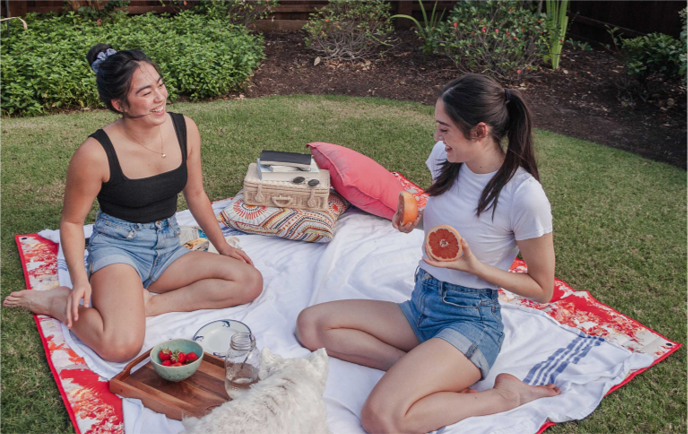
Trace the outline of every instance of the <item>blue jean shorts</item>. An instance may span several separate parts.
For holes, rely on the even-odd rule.
[[[410,300],[399,304],[410,325],[421,343],[433,338],[439,338],[448,342],[460,351],[480,370],[482,379],[486,377],[500,351],[504,336],[504,332],[497,290],[469,288],[440,281],[424,270],[419,269],[415,277],[415,287]]]
[[[180,230],[175,216],[162,220],[150,223],[133,223],[99,212],[97,216],[87,250],[89,254],[86,263],[89,277],[100,269],[113,264],[129,264],[138,272],[143,284],[143,288],[147,288],[160,277],[167,267],[190,250],[180,245]]]

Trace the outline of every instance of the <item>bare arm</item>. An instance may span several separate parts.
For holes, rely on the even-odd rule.
[[[553,244],[553,234],[549,233],[537,238],[517,241],[522,256],[528,267],[528,273],[511,273],[480,262],[471,252],[467,242],[462,239],[463,255],[455,262],[445,263],[424,259],[428,263],[437,267],[455,269],[473,274],[480,278],[512,292],[540,303],[546,303],[550,301],[553,293],[554,285],[555,259]]]
[[[73,285],[73,289],[67,303],[67,326],[71,329],[72,319],[77,322],[79,301],[83,297],[85,308],[90,305],[91,289],[84,265],[84,251],[85,241],[83,231],[84,222],[101,187],[109,173],[107,157],[100,144],[94,138],[88,138],[75,153],[70,162],[68,169],[63,208],[60,226],[60,233],[61,243]]]
[[[211,203],[204,189],[203,185],[200,150],[201,146],[200,134],[194,121],[185,116],[187,131],[187,160],[188,180],[183,193],[192,214],[211,242],[220,254],[232,257],[252,265],[252,261],[243,251],[233,248],[226,242],[213,211]]]

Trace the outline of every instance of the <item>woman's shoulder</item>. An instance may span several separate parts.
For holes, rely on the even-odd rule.
[[[546,204],[549,205],[549,201],[542,185],[535,177],[520,166],[516,173],[512,178],[507,185],[513,204],[529,207],[530,206],[540,207]]]
[[[192,131],[198,129],[196,124],[194,120],[190,117],[186,115],[183,114],[170,112],[170,115],[177,118],[178,119],[183,119],[187,129]]]
[[[105,150],[99,141],[94,136],[90,136],[77,148],[72,157],[72,164],[85,165],[108,165],[108,159]]]
[[[513,191],[511,192],[516,192],[522,190],[526,191],[539,190],[543,190],[542,186],[538,180],[523,167],[519,167],[513,177],[508,181],[507,186]]]

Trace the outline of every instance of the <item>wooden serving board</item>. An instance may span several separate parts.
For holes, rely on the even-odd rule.
[[[164,379],[155,372],[151,360],[132,374],[131,370],[150,356],[148,351],[129,363],[123,371],[109,381],[110,391],[123,397],[140,399],[146,407],[173,419],[180,420],[184,417],[202,417],[218,406],[230,400],[225,390],[224,383],[225,373],[224,360],[206,352],[200,366],[192,376],[179,382],[172,382]]]

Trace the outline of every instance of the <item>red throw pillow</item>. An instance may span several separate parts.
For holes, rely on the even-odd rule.
[[[348,148],[330,143],[316,142],[306,145],[311,148],[311,152],[319,168],[330,170],[331,184],[339,194],[355,206],[369,213],[391,220],[397,208],[399,193],[404,190],[399,180],[385,168],[370,158]]]

